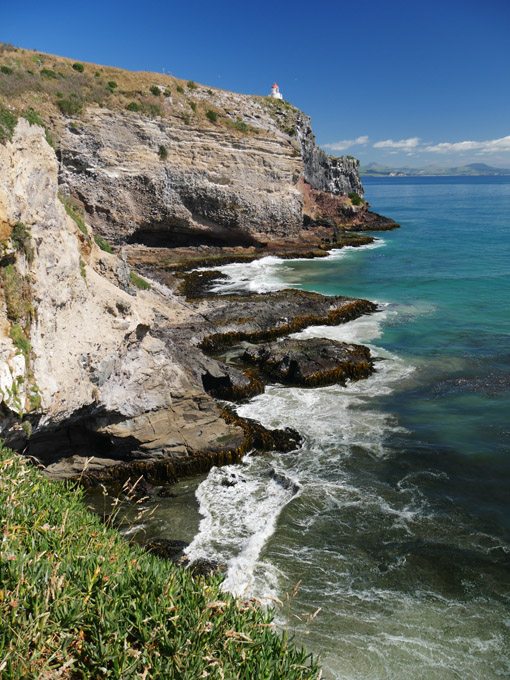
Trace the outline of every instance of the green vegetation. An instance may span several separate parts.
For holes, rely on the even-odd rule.
[[[65,209],[67,214],[72,218],[80,230],[88,239],[90,238],[88,232],[87,228],[80,213],[80,208],[73,200],[70,196],[66,196],[62,194],[58,194],[59,198]]]
[[[80,73],[82,73],[84,72],[84,68],[83,64],[79,63],[74,63],[72,66],[72,68],[76,71]]]
[[[142,278],[132,271],[130,273],[130,281],[132,285],[141,290],[151,290],[151,285],[146,280]]]
[[[45,131],[45,136],[46,140],[51,147],[55,149],[55,144],[53,139],[45,123],[40,116],[40,114],[32,108],[28,108],[22,115],[30,124],[34,124],[42,127]],[[57,92],[57,96],[60,94],[63,96],[62,93]]]
[[[113,250],[110,244],[107,240],[100,236],[96,234],[94,236],[94,240],[100,249],[108,253],[113,254]]]
[[[182,86],[177,86],[176,88],[177,92],[182,94],[183,92],[184,94],[184,88],[183,90]]]
[[[21,276],[13,264],[10,264],[0,269],[0,282],[3,290],[6,306],[7,318],[14,323],[20,322],[29,327],[31,315],[30,294],[29,282]]]
[[[0,143],[5,144],[6,141],[10,141],[15,127],[17,123],[17,116],[9,111],[9,109],[4,106],[0,102]]]
[[[161,145],[159,146],[158,155],[161,160],[166,160],[168,156],[168,152],[167,148],[163,145]]]
[[[108,81],[107,85],[109,89],[113,91],[116,87],[117,89],[117,83],[114,81]]]
[[[229,119],[225,119],[228,126],[233,128],[245,134],[253,133],[254,134],[258,134],[259,130],[247,124],[243,121],[239,119],[235,121]]]
[[[189,104],[194,113],[197,109],[197,105],[196,102],[192,101],[190,101]]]
[[[351,199],[352,204],[356,206],[361,206],[364,202],[357,192],[352,192],[348,194],[349,199]]]
[[[207,110],[206,115],[206,116],[210,121],[214,123],[217,122],[217,113],[212,110]]]
[[[161,95],[161,91],[159,87],[157,86],[151,86],[150,88],[150,92],[155,96],[159,96]]]
[[[7,75],[11,75],[13,73],[13,69],[4,65],[3,65],[1,66],[0,67],[0,72],[1,72]]]
[[[131,101],[126,107],[127,110],[129,111],[140,112],[142,109],[141,105],[134,101]]]
[[[169,97],[171,96],[171,91],[169,89],[165,89],[163,92],[163,95],[168,98]]]
[[[79,261],[80,273],[85,282],[86,280],[86,271],[85,264],[81,257],[80,257]]]
[[[43,68],[45,69],[41,69],[40,74],[40,75],[49,79],[57,79],[58,77],[55,71],[54,70]]]
[[[31,349],[30,343],[23,330],[19,324],[16,323],[11,326],[9,334],[10,338],[12,339],[14,344],[25,357],[28,362],[28,360]]]
[[[31,240],[31,229],[20,222],[16,222],[12,230],[11,239],[16,250],[23,252],[28,261],[32,263],[34,256],[34,251]]]
[[[137,678],[175,680],[203,678],[237,680],[265,679],[306,680],[320,677],[319,669],[306,653],[295,648],[286,635],[278,636],[270,626],[272,615],[261,610],[252,601],[238,600],[220,590],[221,576],[200,577],[127,543],[106,523],[86,510],[81,489],[72,489],[59,482],[50,482],[8,449],[0,448],[0,520],[3,530],[0,602],[0,673],[11,680],[34,678],[94,679],[103,678],[133,680]]]
[[[156,104],[149,104],[145,112],[153,118],[156,116],[161,116],[162,112],[160,106]]]
[[[187,114],[182,114],[182,119],[186,126],[190,124],[190,116]]]
[[[193,80],[191,80],[187,82],[187,87],[191,90],[195,90],[197,87]]]
[[[58,99],[57,105],[62,113],[67,116],[75,116],[80,114],[82,110],[82,103],[76,99],[76,95],[74,95],[74,98],[66,99]],[[69,96],[72,97],[73,93]]]

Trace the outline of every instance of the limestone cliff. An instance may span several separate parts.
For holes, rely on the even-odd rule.
[[[79,470],[84,456],[94,452],[106,458],[115,445],[117,459],[125,437],[128,453],[135,448],[185,455],[189,451],[214,450],[216,440],[238,445],[241,431],[219,419],[219,409],[172,355],[172,345],[155,337],[156,319],[167,328],[183,325],[194,316],[192,311],[179,299],[163,291],[130,289],[124,261],[103,251],[70,219],[58,197],[57,163],[53,149],[45,142],[43,128],[19,121],[11,142],[0,146],[0,221],[4,237],[2,265],[2,303],[0,307],[0,387],[2,436],[18,447],[33,432],[33,454],[49,447],[56,460],[63,450],[67,455],[75,451]],[[21,224],[27,237],[21,245],[14,235]]]
[[[116,243],[128,242],[167,247],[198,245],[256,245],[273,238],[296,238],[303,227],[303,180],[314,189],[345,198],[351,192],[363,193],[355,159],[333,158],[316,146],[309,118],[292,107],[284,108],[260,98],[222,93],[216,96],[219,103],[251,125],[252,134],[241,133],[229,128],[218,128],[207,120],[187,123],[163,117],[154,120],[136,113],[90,107],[77,123],[59,120],[61,180],[67,187],[68,192],[81,200],[90,219],[99,233]],[[158,151],[165,148],[165,157],[161,159]]]
[[[337,323],[374,309],[368,302],[298,293],[274,298],[188,301],[179,294],[178,283],[163,266],[145,283],[130,272],[132,263],[168,263],[169,253],[196,249],[199,257],[219,246],[236,247],[253,257],[262,255],[267,244],[290,243],[301,250],[338,240],[337,223],[358,219],[360,212],[346,194],[363,192],[354,160],[330,157],[316,146],[309,118],[286,102],[213,90],[167,76],[96,70],[89,64],[78,74],[66,60],[57,57],[37,74],[33,72],[34,55],[18,50],[10,63],[24,72],[16,79],[0,76],[0,436],[44,460],[53,475],[82,469],[85,456],[93,453],[101,467],[122,459],[176,457],[186,459],[195,454],[228,456],[246,446],[246,429],[222,418],[214,396],[254,394],[262,386],[249,372],[225,365],[201,351],[235,339],[270,339],[315,322]],[[40,112],[29,106],[37,90]],[[68,458],[64,471],[58,460]]]

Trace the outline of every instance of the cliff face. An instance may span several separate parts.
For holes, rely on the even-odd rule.
[[[172,341],[164,342],[157,337],[159,325],[171,329],[190,322],[195,314],[178,298],[154,290],[137,292],[126,284],[126,266],[122,259],[101,251],[89,236],[85,236],[65,211],[57,196],[57,161],[40,127],[19,121],[11,141],[0,147],[0,223],[5,237],[0,268],[3,298],[0,307],[0,429],[11,444],[21,446],[32,433],[31,450],[36,456],[41,450],[57,459],[62,452],[74,456],[77,471],[91,452],[108,459],[108,451],[139,448],[142,454],[156,451],[184,455],[189,451],[211,450],[218,439],[235,446],[241,431],[219,419],[219,407],[196,383],[193,376],[176,360]],[[23,225],[24,243],[16,237]]]
[[[352,217],[354,213],[346,193],[363,193],[354,161],[330,157],[316,146],[309,118],[287,103],[203,88],[175,86],[147,110],[146,91],[130,90],[108,106],[88,103],[78,115],[59,114],[48,82],[28,68],[19,85],[43,88],[44,119],[57,141],[56,152],[49,146],[39,113],[26,108],[26,99],[12,100],[37,125],[12,115],[13,105],[0,109],[10,128],[2,129],[0,148],[0,435],[12,445],[43,456],[53,475],[80,470],[91,451],[106,466],[119,459],[177,457],[184,461],[192,454],[229,456],[247,444],[244,432],[237,424],[222,419],[219,406],[209,394],[252,394],[260,387],[258,381],[203,354],[199,343],[208,337],[278,337],[304,320],[348,318],[351,301],[302,294],[279,299],[187,301],[175,293],[176,281],[163,275],[142,291],[133,285],[123,246],[134,244],[167,248],[217,246],[251,246],[250,255],[267,242],[300,244],[304,250],[322,237],[303,230],[303,217]],[[96,77],[76,75],[63,59],[54,66],[65,71],[61,78],[84,96],[93,85],[99,91]],[[114,255],[97,246],[94,237],[107,239],[117,248]],[[141,103],[136,111],[125,110],[128,95]],[[151,82],[153,74],[142,74],[144,88],[159,91]],[[121,72],[127,87],[135,75]],[[361,314],[365,308],[354,305],[352,313]],[[68,459],[64,467],[57,461],[63,456]]]
[[[313,189],[339,196],[362,191],[355,160],[330,157],[316,145],[309,118],[291,107],[282,111],[254,98],[229,94],[229,110],[234,109],[237,116],[252,122],[250,134],[217,127],[207,121],[185,124],[180,120],[152,119],[135,113],[90,108],[76,125],[62,120],[59,128],[62,179],[70,192],[82,201],[89,217],[99,233],[116,243],[130,242],[169,247],[197,245],[256,245],[269,239],[296,237],[303,226],[303,192],[300,180],[304,179]]]
[[[363,197],[364,191],[358,172],[358,161],[351,157],[336,157],[328,155],[325,151],[316,145],[315,138],[311,125],[310,117],[299,111],[296,117],[297,137],[300,145],[303,164],[302,175],[303,179],[314,189],[338,196],[347,195],[352,192],[356,192],[359,196]]]

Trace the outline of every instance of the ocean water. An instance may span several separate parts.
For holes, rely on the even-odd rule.
[[[375,235],[380,239],[373,246],[337,251],[324,260],[282,261],[275,258],[222,268],[230,279],[221,289],[270,290],[287,286],[367,298],[379,302],[379,312],[338,327],[313,327],[300,334],[366,343],[377,358],[377,372],[367,380],[319,389],[297,389],[272,386],[238,411],[271,427],[290,425],[301,432],[305,441],[299,452],[249,457],[242,464],[213,470],[195,491],[201,522],[188,551],[191,556],[218,559],[227,565],[225,588],[275,606],[278,623],[321,658],[325,678],[347,680],[422,679],[429,680],[510,678],[510,178],[391,178],[365,180],[366,197],[375,211],[393,217],[403,228]]]

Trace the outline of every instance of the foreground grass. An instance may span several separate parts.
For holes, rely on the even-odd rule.
[[[320,672],[308,655],[274,632],[270,624],[271,615],[263,612],[250,601],[235,599],[220,590],[220,577],[194,577],[191,573],[128,544],[84,507],[81,490],[72,490],[43,478],[16,454],[0,446],[0,517],[3,530],[0,548],[0,676],[14,680],[33,678],[93,679],[98,678],[157,678],[191,680],[196,678],[241,679],[245,680],[319,678]]]

